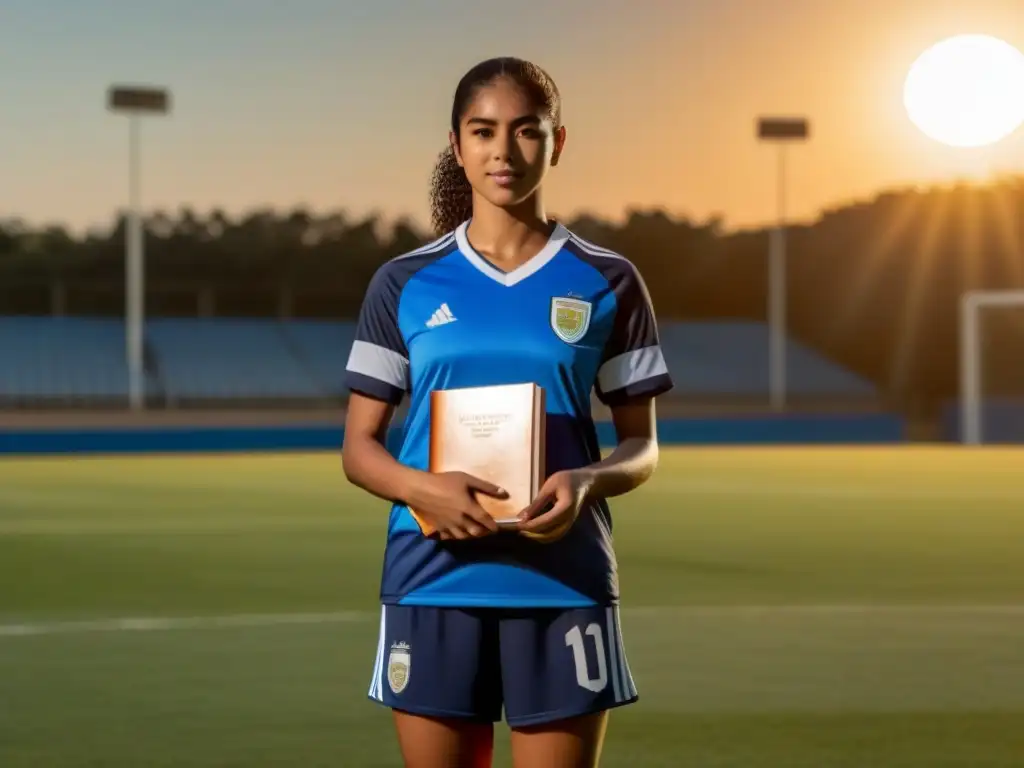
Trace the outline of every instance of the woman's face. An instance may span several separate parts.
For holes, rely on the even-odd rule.
[[[564,129],[554,127],[549,115],[535,105],[515,82],[507,78],[498,78],[490,84],[480,87],[462,116],[459,137],[450,136],[456,156],[474,191],[495,206],[505,208],[518,204],[531,196],[540,185],[550,167],[556,164],[564,143]]]

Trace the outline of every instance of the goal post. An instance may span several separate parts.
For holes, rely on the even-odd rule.
[[[1024,290],[980,290],[965,293],[961,299],[960,338],[960,441],[968,445],[979,445],[984,439],[983,431],[982,352],[982,311],[997,308],[1024,308]]]

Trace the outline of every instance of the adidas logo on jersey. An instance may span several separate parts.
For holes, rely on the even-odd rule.
[[[453,314],[447,304],[443,303],[440,308],[436,310],[426,324],[429,329],[453,322],[457,319]]]

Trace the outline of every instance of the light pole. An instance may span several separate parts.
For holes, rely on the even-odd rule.
[[[809,136],[809,124],[807,119],[795,117],[760,117],[757,123],[757,136],[760,141],[776,143],[778,149],[777,170],[777,221],[771,237],[768,260],[769,379],[770,401],[773,409],[781,411],[785,408],[787,385],[787,365],[786,342],[787,331],[786,228],[786,152],[788,143],[806,141]]]
[[[144,240],[141,216],[140,130],[141,116],[148,114],[166,114],[171,106],[167,89],[133,86],[111,86],[108,90],[107,107],[112,111],[127,114],[129,124],[129,201],[126,231],[126,287],[125,305],[126,355],[129,378],[129,400],[132,410],[142,410],[145,404],[143,348],[144,330]]]

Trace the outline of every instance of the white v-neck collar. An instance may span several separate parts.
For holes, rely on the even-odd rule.
[[[569,232],[561,223],[557,223],[546,245],[531,259],[510,272],[504,272],[498,269],[474,250],[468,240],[466,233],[470,221],[466,221],[457,228],[455,233],[459,250],[472,266],[486,276],[505,286],[512,286],[540,270],[557,255],[569,237]]]

